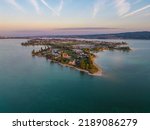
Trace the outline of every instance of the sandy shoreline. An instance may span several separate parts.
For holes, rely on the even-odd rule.
[[[66,64],[64,64],[57,62],[58,64],[63,66],[72,68],[77,70],[83,72],[87,73],[88,75],[97,76],[102,76],[102,70],[94,61],[94,65],[98,68],[98,72],[97,72],[93,74],[92,75],[89,71],[82,69],[78,68],[74,66]]]
[[[57,61],[49,59],[51,61],[65,67],[69,67],[79,71],[87,73],[88,75],[95,76],[102,76],[102,69],[99,67],[100,66],[96,64],[95,61],[96,58],[94,58],[93,61],[94,64],[97,68],[98,70],[99,71],[93,74],[86,70],[79,68],[76,67],[68,64],[63,64]],[[39,56],[38,54],[38,57],[42,57],[44,56]],[[97,56],[96,55],[96,57],[97,57]]]

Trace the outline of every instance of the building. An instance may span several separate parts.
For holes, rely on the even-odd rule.
[[[84,52],[80,49],[73,49],[73,50],[76,54],[80,54]]]
[[[70,57],[67,53],[63,53],[62,56],[63,58],[70,59]]]
[[[59,49],[53,49],[52,51],[52,55],[57,56],[59,56]]]
[[[68,64],[72,65],[76,65],[76,61],[75,60],[71,60]]]

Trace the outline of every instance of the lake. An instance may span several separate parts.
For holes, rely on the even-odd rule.
[[[57,64],[52,63],[44,58],[32,57],[31,52],[33,49],[33,47],[25,47],[21,46],[21,42],[26,41],[26,39],[7,39],[3,40],[0,40],[0,113],[7,112],[25,112],[54,113],[67,112],[72,113],[81,112],[85,113],[86,112],[98,113],[107,112],[111,113],[116,112],[150,112],[150,40],[123,40],[128,42],[133,51],[130,52],[110,51],[98,52],[97,57],[96,63],[103,68],[103,76],[99,77],[90,76],[85,73],[67,67],[63,67]],[[121,41],[119,40],[109,40],[112,41]]]

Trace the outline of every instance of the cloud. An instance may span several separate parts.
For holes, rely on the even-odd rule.
[[[120,28],[116,28],[102,27],[77,27],[75,28],[60,28],[57,30],[65,30],[63,31],[67,30],[78,31],[84,31],[82,30],[87,31],[85,30],[94,31],[107,30],[117,30]]]
[[[95,5],[94,3],[93,14],[92,13],[93,19],[105,5],[104,6],[105,2],[105,1],[100,0],[96,0]]]
[[[13,5],[17,10],[21,10],[20,11],[25,13],[25,10],[22,8],[23,7],[19,5],[16,1],[17,0],[6,0],[9,4]]]
[[[45,5],[54,15],[59,16],[60,16],[60,14],[63,8],[64,4],[64,0],[60,0],[60,2],[57,9],[56,9],[52,7],[44,0],[29,0],[29,1],[35,9],[38,15],[39,14],[40,15],[41,14],[40,7],[38,3],[38,1],[41,1],[43,5]],[[18,10],[20,10],[20,11],[25,13],[26,12],[20,4],[18,4],[17,0],[6,0],[6,2],[10,4]]]
[[[48,4],[45,0],[41,0],[42,3],[55,15],[59,16],[59,13],[53,8],[49,5]]]
[[[37,2],[37,0],[29,0],[34,7],[38,15],[39,14],[40,15],[41,14],[39,6]]]
[[[132,16],[138,14],[143,11],[149,8],[150,8],[150,4],[148,5],[147,5],[139,9],[129,13],[123,16],[123,17],[127,17]]]
[[[118,15],[121,16],[125,14],[130,10],[130,5],[131,7],[130,3],[125,0],[115,0],[116,6],[118,11]]]
[[[57,10],[59,16],[63,8],[64,2],[64,0],[60,0],[60,3],[58,9]]]

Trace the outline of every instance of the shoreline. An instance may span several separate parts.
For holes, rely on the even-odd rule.
[[[79,68],[76,67],[68,64],[62,64],[62,63],[51,60],[52,61],[57,63],[62,66],[67,67],[68,67],[72,68],[81,72],[84,72],[88,74],[88,75],[95,76],[102,76],[102,70],[94,61],[94,65],[97,67],[98,71],[95,73],[93,73],[93,74],[86,70]]]
[[[99,69],[98,67],[99,71],[93,74],[86,70],[78,68],[74,66],[66,64],[59,63],[57,64],[61,65],[65,67],[69,67],[72,68],[81,72],[84,72],[88,74],[88,75],[95,76],[102,76],[102,72],[100,68]]]
[[[95,76],[102,76],[102,72],[103,72],[101,67],[95,63],[95,60],[97,56],[94,58],[93,59],[93,63],[96,67],[98,70],[95,74],[94,72],[93,74],[86,70],[73,66],[68,64],[64,64],[54,60],[48,59],[49,60],[52,62],[57,63],[57,64],[65,67],[69,67],[79,71],[82,72],[84,72],[88,74],[88,75]],[[44,56],[40,55],[35,55],[38,57],[43,57],[46,58]]]

